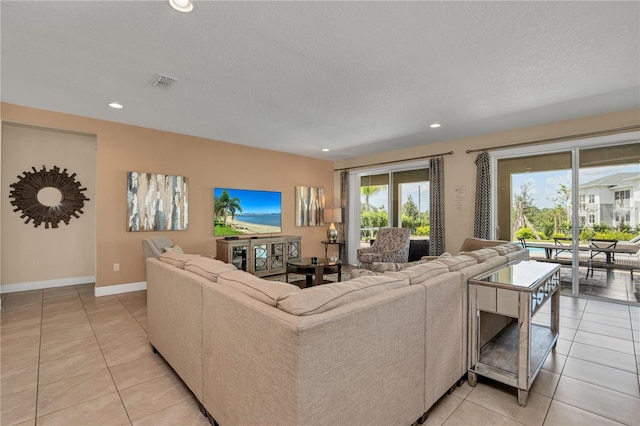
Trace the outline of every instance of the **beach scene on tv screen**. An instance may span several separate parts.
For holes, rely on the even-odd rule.
[[[224,236],[250,234],[276,233],[281,232],[281,192],[220,188],[214,188],[214,236]]]

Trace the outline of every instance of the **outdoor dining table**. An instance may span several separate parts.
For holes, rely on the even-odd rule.
[[[577,248],[581,253],[588,252],[588,256],[587,260],[583,255],[579,255],[578,265],[587,267],[587,279],[590,273],[593,278],[594,268],[602,269],[606,269],[606,283],[610,282],[613,277],[614,270],[629,270],[632,287],[635,294],[640,294],[639,284],[634,280],[633,276],[634,270],[640,270],[640,241],[618,241],[614,247],[595,247],[584,244],[579,244]],[[560,264],[567,266],[572,265],[573,261],[572,257],[568,256],[558,257],[559,252],[566,251],[572,254],[574,248],[571,244],[571,240],[561,242],[564,244],[548,241],[520,241],[525,248],[533,248],[544,249],[545,257],[531,257],[531,260]],[[594,262],[594,254],[604,253],[605,257],[604,262],[600,261]]]
[[[593,247],[583,244],[578,244],[578,251],[594,251],[604,253],[607,264],[613,264],[613,255],[617,253],[626,254],[635,254],[638,250],[638,244],[625,244],[624,242],[620,242],[614,247]],[[557,244],[554,242],[525,242],[526,248],[541,248],[545,250],[545,258],[550,260],[553,259],[553,255],[554,251],[572,251],[574,246],[570,244],[564,245]]]

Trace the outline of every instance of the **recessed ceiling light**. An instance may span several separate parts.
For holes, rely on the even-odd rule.
[[[322,151],[324,152],[328,152],[331,150],[328,148],[323,148]]]
[[[180,12],[191,12],[193,9],[193,3],[189,0],[169,0],[169,4],[170,4],[172,8]]]
[[[122,109],[123,107],[123,105],[119,103],[115,102],[112,102],[108,104],[111,108],[118,109]]]
[[[434,123],[429,126],[432,128],[438,128],[442,126],[438,123]]]

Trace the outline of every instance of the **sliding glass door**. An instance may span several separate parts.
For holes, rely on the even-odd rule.
[[[563,264],[563,291],[576,294],[636,302],[640,301],[639,284],[632,279],[629,269],[622,265],[628,264],[626,256],[638,256],[638,253],[625,252],[622,247],[630,247],[628,241],[640,236],[640,144],[638,140],[624,141],[624,137],[617,143],[599,147],[597,142],[576,143],[538,148],[538,153],[525,153],[515,150],[495,154],[493,164],[495,180],[496,222],[496,236],[500,239],[520,242],[527,245],[532,259]],[[618,245],[601,252],[594,250],[593,245]],[[557,246],[569,246],[558,250]],[[633,276],[637,282],[639,273]]]

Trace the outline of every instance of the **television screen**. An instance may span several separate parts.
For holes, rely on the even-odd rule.
[[[281,232],[281,192],[222,188],[214,188],[214,236],[228,236],[232,235],[277,233]]]

